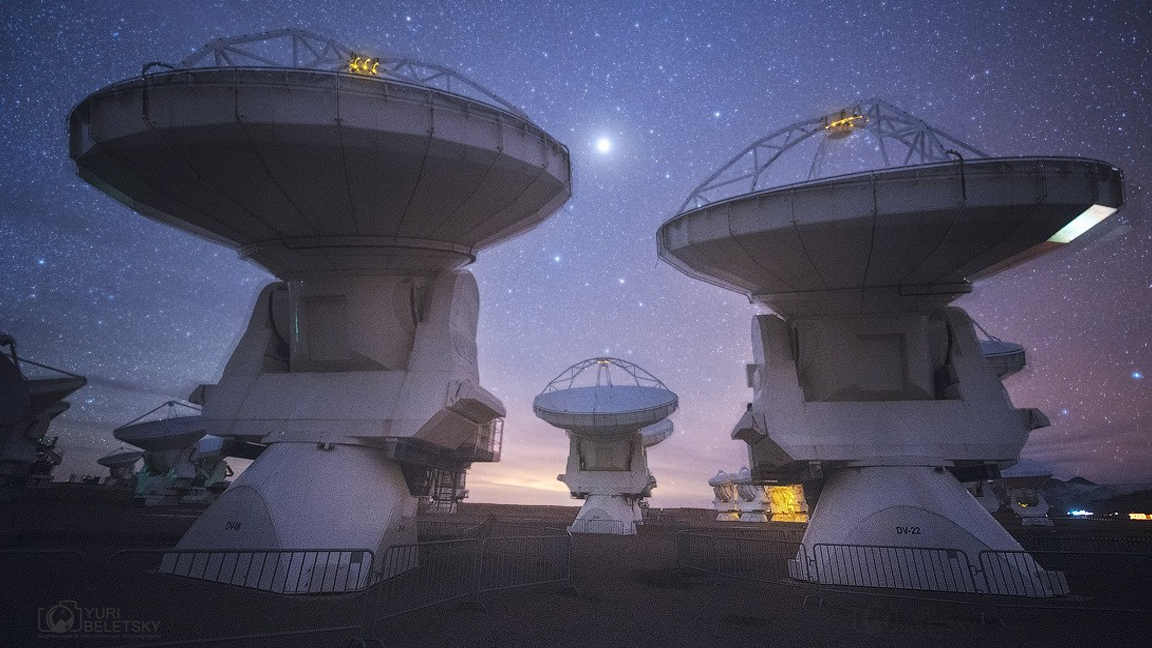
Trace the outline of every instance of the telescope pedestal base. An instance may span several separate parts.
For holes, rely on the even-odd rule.
[[[715,500],[713,502],[713,508],[717,513],[715,521],[737,521],[741,518],[736,502],[726,502]]]
[[[738,503],[739,513],[738,521],[742,522],[748,522],[761,523],[769,521],[769,505],[761,499],[757,501],[741,501]]]
[[[1046,597],[1066,594],[1068,589],[1062,573],[1045,571],[945,468],[925,465],[843,467],[829,475],[803,540],[807,565],[792,560],[791,575],[820,583],[886,588],[1002,594]]]
[[[416,543],[416,499],[410,495],[399,464],[385,459],[380,451],[358,446],[287,442],[271,444],[253,463],[198,519],[165,560],[164,572],[287,593],[308,593],[362,589],[367,581],[366,559],[349,551],[372,550],[380,577],[386,578],[416,566],[401,564],[387,553],[391,546]],[[202,570],[191,554],[211,549],[211,560],[240,562],[242,570]],[[355,570],[354,578],[343,578],[339,570]],[[281,575],[282,570],[307,572]]]
[[[607,495],[589,494],[577,517],[569,529],[572,533],[584,533],[622,535],[636,535],[636,521],[640,515],[638,508],[633,500],[621,495]]]

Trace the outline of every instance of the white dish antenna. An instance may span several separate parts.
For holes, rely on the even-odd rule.
[[[676,410],[678,403],[677,396],[651,374],[634,364],[617,358],[602,357],[587,360],[574,364],[549,383],[534,401],[533,409],[537,416],[557,427],[582,435],[607,437],[630,434],[664,419]]]
[[[654,446],[666,440],[671,437],[674,431],[674,425],[671,420],[665,419],[657,423],[646,427],[641,430],[642,440],[644,447],[647,448]]]
[[[206,426],[199,413],[199,408],[176,401],[169,401],[113,431],[113,435],[116,439],[147,451],[160,451],[173,450],[186,447],[207,435]],[[164,410],[159,419],[143,420],[160,412]],[[196,414],[180,416],[179,411],[190,411]]]
[[[755,141],[698,186],[658,232],[659,257],[689,276],[738,292],[775,312],[753,316],[753,399],[731,434],[750,445],[751,479],[733,477],[744,499],[766,484],[823,481],[819,504],[805,532],[805,546],[866,545],[903,548],[950,547],[976,557],[987,551],[1021,551],[1020,545],[963,489],[958,478],[985,475],[1017,458],[1031,430],[1049,425],[1039,410],[1015,407],[998,379],[1024,367],[1023,347],[991,338],[981,344],[968,314],[948,304],[972,290],[974,281],[1059,248],[1116,212],[1124,202],[1122,171],[1103,161],[1063,157],[993,158],[887,103],[872,99],[786,127]],[[828,567],[840,557],[831,555],[803,568],[822,582],[837,582]],[[1043,595],[1062,594],[1062,585],[1042,585],[1030,565],[1014,576],[1033,580]],[[1004,576],[987,576],[987,591],[1001,592],[1012,585]],[[898,569],[883,565],[883,583],[896,583]],[[806,141],[816,150],[808,163],[798,164]],[[857,557],[846,556],[853,569],[873,569]],[[782,177],[781,172],[806,171],[807,177]],[[832,169],[833,154],[850,163]],[[870,165],[858,153],[878,153]]]
[[[673,424],[667,419],[678,407],[678,397],[659,380],[635,364],[617,358],[597,357],[574,364],[550,382],[534,401],[533,410],[539,418],[568,432],[570,447],[566,473],[560,476],[574,496],[586,500],[570,530],[575,533],[592,533],[632,535],[644,520],[638,503],[651,494],[656,479],[648,472],[646,448],[665,440],[672,434]]]
[[[733,483],[732,477],[727,472],[720,470],[716,475],[708,480],[708,485],[712,487],[721,487],[729,485]]]
[[[98,465],[114,470],[130,467],[143,457],[144,452],[135,450],[128,450],[122,447],[104,456],[97,460]]]

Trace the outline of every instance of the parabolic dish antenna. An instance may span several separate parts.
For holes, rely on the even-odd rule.
[[[674,433],[674,425],[671,420],[666,419],[652,425],[646,427],[641,430],[642,441],[645,448],[654,446],[668,439]]]
[[[659,257],[691,277],[740,292],[784,315],[871,313],[943,306],[971,289],[971,282],[1062,246],[1114,213],[1123,201],[1121,171],[1105,162],[1074,157],[992,158],[899,109],[876,99],[850,106],[836,113],[800,122],[754,142],[695,189],[676,214],[658,229]],[[845,127],[870,138],[884,155],[866,170],[822,178],[820,165],[813,164],[808,177],[782,186],[769,183],[778,167],[796,168],[802,142],[818,138],[829,149],[837,145],[832,135]],[[845,116],[857,115],[861,118],[845,123]]]
[[[98,464],[104,467],[114,470],[131,466],[142,458],[145,452],[140,451],[128,450],[122,447],[96,460]]]
[[[537,416],[555,426],[581,435],[606,437],[632,434],[667,417],[677,409],[678,397],[666,388],[663,383],[637,365],[615,358],[602,357],[586,360],[571,366],[546,386],[543,392],[535,398],[533,408]]]
[[[716,475],[708,479],[708,485],[714,487],[723,486],[734,483],[733,482],[732,476],[728,473],[720,469]]]
[[[806,563],[803,557],[789,565],[794,575],[826,583],[861,584],[831,568],[832,563],[880,573],[869,585],[898,587],[899,564],[865,564],[862,555],[840,552],[847,545],[953,548],[970,556],[992,551],[1024,553],[1019,545],[957,481],[979,480],[1016,460],[1031,430],[1049,425],[1041,411],[1013,406],[999,378],[1024,366],[1023,347],[993,340],[982,346],[967,313],[948,304],[972,289],[972,282],[1066,245],[1117,211],[1124,201],[1122,171],[1103,161],[1063,157],[993,158],[896,107],[875,99],[790,125],[755,141],[698,186],[657,233],[659,257],[687,275],[741,293],[776,312],[753,316],[752,342],[756,363],[750,374],[754,397],[731,434],[749,445],[752,485],[823,481],[819,504],[805,531],[805,547],[836,547]],[[988,574],[968,589],[1015,595],[1013,578],[1026,579],[1041,596],[1066,593],[1060,578],[1047,579],[1029,557],[1012,576]],[[834,153],[860,163],[867,153],[875,154],[876,162],[832,167]],[[807,175],[781,181],[781,171],[807,170]],[[799,156],[806,143],[815,149],[808,164]]]
[[[213,41],[177,66],[149,64],[143,74],[103,88],[78,104],[71,114],[71,153],[80,176],[142,214],[232,248],[281,278],[310,272],[373,271],[428,274],[472,263],[478,250],[532,228],[558,208],[570,195],[567,151],[512,104],[450,68],[405,57],[381,57],[363,68],[363,57],[331,39],[295,28]]]
[[[147,451],[161,451],[181,449],[193,444],[207,434],[206,426],[198,408],[174,401],[169,401],[131,422],[115,429],[112,434],[116,439]],[[162,408],[167,410],[162,418],[142,420],[159,412]],[[181,416],[175,414],[178,407],[197,413]]]
[[[190,442],[203,432],[267,445],[246,471],[199,517],[179,542],[181,548],[230,550],[347,547],[385,554],[391,546],[414,544],[417,497],[431,484],[458,483],[471,462],[498,460],[506,410],[497,397],[481,387],[475,342],[480,300],[476,279],[464,269],[481,250],[532,228],[554,213],[571,195],[569,151],[513,104],[445,65],[353,47],[304,30],[291,28],[212,41],[177,65],[150,63],[137,75],[98,90],[79,102],[69,116],[69,149],[80,177],[140,214],[223,245],[278,276],[258,296],[248,325],[217,384],[196,389],[205,424],[182,420],[136,423],[116,436],[137,445]],[[284,583],[321,581],[326,576],[298,567]],[[403,561],[382,578],[415,566]],[[206,442],[198,457],[215,453]]]
[[[671,436],[673,425],[667,419],[678,407],[678,397],[659,380],[635,364],[617,358],[599,357],[574,364],[550,382],[535,400],[533,408],[538,417],[568,432],[570,447],[566,473],[560,476],[575,498],[586,500],[569,531],[576,533],[633,535],[644,518],[638,503],[651,494],[656,479],[648,472],[646,448]]]
[[[980,340],[980,348],[985,359],[997,374],[1002,378],[1019,371],[1026,366],[1026,352],[1022,345],[997,339]]]

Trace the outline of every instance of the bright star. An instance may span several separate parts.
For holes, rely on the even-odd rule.
[[[1131,374],[1131,378],[1137,380],[1139,380],[1143,378],[1143,376],[1142,372],[1138,371],[1132,371]]]
[[[607,137],[601,137],[597,139],[595,146],[598,152],[602,154],[606,154],[611,150],[612,146],[612,141]]]

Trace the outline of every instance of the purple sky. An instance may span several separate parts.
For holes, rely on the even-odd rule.
[[[351,5],[345,2],[96,3],[79,10],[76,4],[1,0],[0,25],[0,329],[16,336],[25,355],[90,377],[54,428],[68,454],[61,473],[99,473],[93,459],[117,447],[110,430],[201,382],[214,382],[244,325],[257,289],[272,278],[223,249],[138,216],[76,178],[67,154],[65,115],[87,93],[138,72],[145,61],[176,62],[210,39],[298,24],[362,50],[406,54],[455,67],[515,103],[571,150],[575,196],[559,214],[526,235],[487,250],[471,268],[481,285],[480,361],[483,381],[508,407],[503,462],[475,467],[468,477],[474,501],[571,503],[556,475],[564,470],[567,445],[563,433],[534,418],[530,400],[559,372],[577,360],[604,354],[626,358],[658,376],[681,397],[676,434],[649,454],[659,484],[653,506],[705,506],[712,496],[705,481],[719,469],[739,469],[745,449],[727,435],[751,394],[744,384],[744,363],[750,360],[749,319],[756,309],[741,296],[689,279],[657,260],[654,234],[698,182],[754,139],[792,122],[828,112],[858,98],[881,97],[993,155],[1076,155],[1106,160],[1126,170],[1127,204],[1108,231],[1090,233],[1069,247],[976,284],[976,291],[958,302],[991,333],[1027,346],[1030,367],[1006,382],[1017,406],[1041,407],[1054,424],[1034,434],[1024,452],[1065,478],[1078,474],[1102,483],[1152,481],[1152,268],[1152,235],[1146,223],[1152,116],[1152,11],[1134,2],[649,2],[421,2]]]

